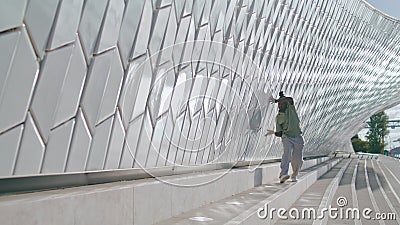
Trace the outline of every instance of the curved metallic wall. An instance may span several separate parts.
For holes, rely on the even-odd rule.
[[[325,0],[317,1],[299,0],[239,1],[143,0],[4,0],[0,11],[0,176],[71,172],[178,165],[202,165],[209,163],[279,158],[281,153],[280,139],[262,136],[266,129],[273,129],[277,108],[267,101],[281,90],[295,99],[307,143],[304,155],[324,155],[334,150],[348,147],[350,137],[360,128],[360,124],[374,112],[399,102],[400,78],[400,22],[382,16],[358,0]]]

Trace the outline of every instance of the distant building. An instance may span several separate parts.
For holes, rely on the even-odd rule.
[[[395,157],[400,158],[400,147],[397,147],[391,150],[389,155],[393,157]]]

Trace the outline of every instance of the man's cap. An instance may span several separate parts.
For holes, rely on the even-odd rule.
[[[276,98],[275,103],[280,102],[278,101],[285,99],[283,98],[287,98],[284,94],[283,90],[282,92],[281,90],[279,93],[279,99],[277,99]]]

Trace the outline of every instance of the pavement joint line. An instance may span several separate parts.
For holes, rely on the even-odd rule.
[[[348,160],[345,166],[340,169],[340,170],[332,180],[328,186],[324,194],[318,209],[319,213],[323,208],[327,208],[329,203],[330,205],[334,196],[338,188],[339,183],[343,176],[345,171],[346,171],[352,160]],[[324,217],[323,220],[314,220],[312,224],[313,225],[323,224],[327,224],[328,217]]]
[[[389,186],[389,187],[395,196],[398,202],[400,203],[400,199],[396,192],[395,191],[388,178],[386,174],[382,168],[379,162],[378,165],[378,166],[382,172],[382,173],[384,176]],[[390,169],[389,171],[391,172]]]
[[[373,206],[375,211],[376,212],[381,213],[381,212],[377,204],[376,200],[374,196],[370,185],[369,178],[367,171],[367,162],[365,158],[364,163],[364,170],[366,182],[367,189]],[[378,221],[380,225],[384,225],[385,224],[384,221],[380,220],[378,220]]]
[[[324,174],[326,173],[343,160],[341,159],[336,159],[336,160],[322,166],[311,172],[310,172],[302,177],[294,184],[290,186],[283,190],[279,191],[275,193],[251,207],[229,221],[225,223],[225,225],[240,224],[241,224],[248,219],[256,214],[258,209],[265,206],[265,204],[269,204],[275,201],[279,200],[279,198],[285,195],[285,193],[289,192],[298,186],[302,183],[304,182],[308,184],[309,180],[308,178],[311,178],[316,175],[317,177],[316,179],[311,182],[315,183],[318,178],[318,172],[326,170]],[[267,224],[274,223],[273,221],[269,221],[269,218],[263,221]],[[305,190],[303,192],[308,188],[310,187],[308,185]],[[301,196],[300,194],[296,199]],[[319,175],[322,176],[323,174]]]
[[[376,172],[375,172],[375,176],[378,184],[379,186],[379,188],[382,193],[382,194],[386,201],[389,206],[389,207],[394,214],[395,212],[395,215],[399,215],[398,214],[396,210],[390,201],[383,188],[378,176]],[[400,220],[398,216],[396,216],[396,220],[398,224],[400,224]],[[375,171],[374,163],[375,162],[371,161],[372,166],[374,170]],[[385,178],[386,180],[386,177]],[[388,182],[389,184],[389,181]]]
[[[358,209],[359,207],[358,203],[357,194],[355,186],[356,179],[358,167],[359,161],[359,159],[357,159],[357,161],[355,165],[355,168],[353,172],[353,175],[351,183],[352,197],[352,199],[353,207]],[[355,224],[356,225],[362,225],[360,220],[359,220],[355,218],[354,220]]]
[[[384,164],[383,164],[390,173],[399,184],[400,184],[400,181],[399,180],[388,167]]]

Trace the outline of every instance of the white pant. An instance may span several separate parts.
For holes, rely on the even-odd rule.
[[[283,149],[283,153],[280,167],[281,171],[280,176],[287,175],[288,175],[289,165],[290,161],[291,163],[292,169],[293,171],[292,176],[297,176],[300,170],[303,163],[303,154],[304,140],[302,136],[301,135],[294,137],[288,137],[284,135],[282,137]]]

